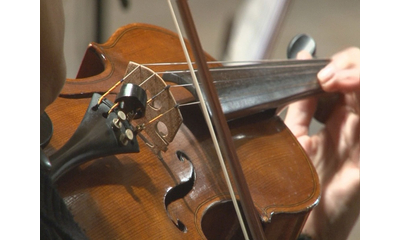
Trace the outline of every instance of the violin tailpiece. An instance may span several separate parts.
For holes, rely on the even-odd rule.
[[[61,176],[71,169],[85,162],[98,158],[106,156],[124,153],[135,153],[139,152],[139,147],[133,127],[124,116],[123,112],[117,109],[109,113],[110,108],[114,105],[108,100],[104,98],[99,106],[97,101],[101,98],[100,94],[94,93],[85,115],[79,126],[73,135],[67,143],[50,157],[51,167],[50,174],[53,181],[57,180]]]

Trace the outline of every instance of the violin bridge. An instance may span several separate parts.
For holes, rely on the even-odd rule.
[[[172,142],[182,123],[183,119],[176,102],[168,87],[161,77],[152,70],[148,68],[133,62],[129,62],[128,66],[125,73],[125,82],[136,84],[145,90],[147,95],[147,105],[145,114],[142,118],[130,120],[136,128],[138,134],[146,144],[156,155],[163,151],[165,152],[170,142]]]

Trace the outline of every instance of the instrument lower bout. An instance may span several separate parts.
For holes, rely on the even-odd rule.
[[[137,154],[126,154],[106,157],[89,162],[73,170],[57,182],[60,191],[76,220],[85,230],[86,234],[92,239],[110,238],[129,239],[133,237],[142,238],[153,238],[169,236],[173,239],[229,239],[231,232],[241,232],[238,223],[233,221],[226,232],[221,231],[222,225],[229,216],[235,215],[224,180],[221,175],[220,168],[204,124],[199,122],[201,115],[197,107],[193,106],[182,111],[185,123],[178,132],[176,141],[171,143],[167,152],[161,154],[161,159],[157,158],[143,142],[139,141],[141,152]],[[319,188],[317,176],[305,153],[298,146],[296,150],[286,148],[290,145],[298,145],[297,141],[279,118],[268,113],[256,118],[252,117],[231,122],[232,133],[247,180],[251,183],[250,188],[257,209],[263,222],[267,239],[289,239],[297,234],[310,210],[319,200]],[[173,188],[190,177],[190,164],[187,160],[193,164],[195,178],[193,187],[186,196],[173,202],[165,209],[165,195]],[[185,225],[185,233],[175,226],[176,218]],[[184,152],[188,159],[180,162],[176,152]],[[54,123],[55,131],[59,130],[59,124]],[[265,142],[274,142],[273,146]],[[287,229],[297,229],[291,232]],[[220,234],[229,236],[224,238]],[[74,100],[57,99],[67,101]]]

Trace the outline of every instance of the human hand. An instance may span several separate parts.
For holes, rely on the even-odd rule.
[[[328,65],[318,73],[318,79],[324,92],[340,92],[340,99],[336,102],[323,128],[316,134],[309,137],[308,133],[310,124],[317,107],[317,98],[310,98],[299,101],[290,105],[286,116],[285,123],[297,138],[312,161],[319,176],[321,187],[321,198],[319,203],[311,213],[302,231],[314,239],[346,239],[359,216],[360,206],[360,50],[356,48],[349,48],[334,55]],[[301,59],[308,59],[312,57],[307,52],[300,52],[297,57]]]

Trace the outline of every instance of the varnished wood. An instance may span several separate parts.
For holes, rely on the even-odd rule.
[[[207,209],[226,201],[230,200],[212,144],[197,106],[182,108],[184,123],[166,152],[156,157],[144,143],[140,142],[140,153],[111,156],[93,160],[72,170],[60,179],[56,184],[76,220],[91,239],[205,239],[204,232],[214,232],[220,230],[219,226],[226,219],[213,218],[216,224],[210,224],[218,229],[202,229],[202,218],[204,214],[214,214]],[[235,146],[258,213],[262,222],[267,239],[295,239],[313,206],[318,202],[320,191],[318,177],[314,168],[294,136],[274,112],[266,112],[233,121],[229,123]],[[111,86],[122,77],[128,61],[143,62],[172,62],[183,61],[180,54],[176,53],[180,47],[177,37],[173,33],[148,25],[132,24],[118,30],[106,44],[91,44],[88,51],[96,50],[85,56],[78,76],[86,77],[68,81],[60,97],[46,110],[53,123],[54,135],[45,150],[49,156],[62,146],[71,136],[82,118],[89,101],[91,92],[102,92]],[[189,175],[190,164],[186,161],[182,162],[177,158],[177,151],[184,152],[192,162],[196,176],[193,189],[185,197],[170,204],[167,210],[174,219],[178,219],[186,225],[187,231],[182,233],[168,217],[163,200],[168,190],[186,179]],[[104,56],[104,72],[90,72],[88,67],[94,56]],[[177,99],[191,99],[191,94],[181,90],[173,92]],[[230,227],[230,232],[235,232],[240,227],[236,224]],[[231,212],[227,212],[222,216],[230,216]]]
[[[138,24],[134,23],[120,28],[114,33],[106,43],[100,44],[94,42],[90,43],[84,57],[76,79],[67,79],[60,96],[69,97],[86,97],[95,92],[104,92],[112,86],[123,77],[129,60],[140,64],[153,63],[170,63],[185,62],[185,58],[176,34],[168,30],[156,26],[145,24]],[[149,66],[153,71],[158,72],[187,69],[184,65],[170,66],[154,66]],[[176,94],[178,102],[180,96],[184,98],[192,98],[190,94],[184,95],[180,89],[180,94]],[[211,56],[207,55],[207,60],[214,60]],[[112,92],[116,93],[120,90],[118,88]],[[213,66],[220,66],[215,63]],[[136,39],[133,43],[132,39]]]

